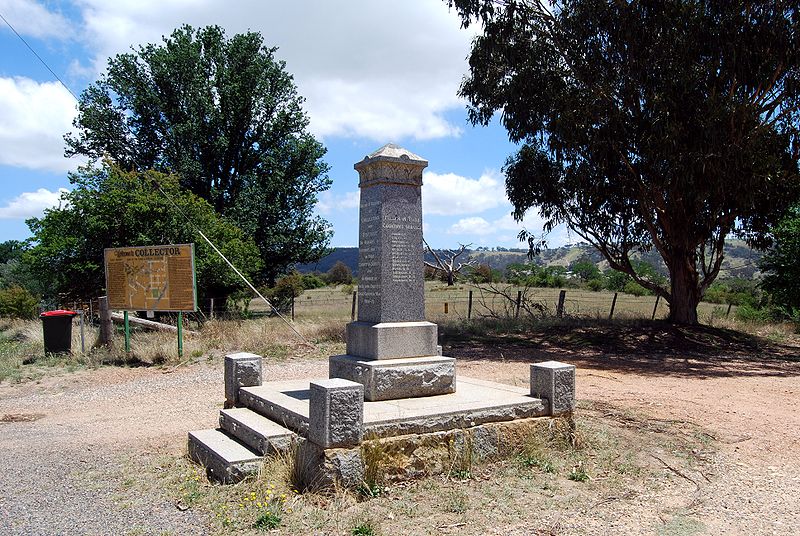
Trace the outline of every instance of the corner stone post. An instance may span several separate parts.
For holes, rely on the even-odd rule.
[[[330,448],[351,447],[359,445],[363,438],[364,385],[346,379],[334,378],[310,383],[309,416],[309,423],[308,440],[323,448]]]
[[[262,383],[262,357],[255,354],[242,352],[226,355],[224,362],[225,398],[225,408],[231,408],[239,405],[239,391],[240,387],[260,386]]]
[[[530,367],[530,393],[532,397],[548,400],[550,415],[555,416],[571,413],[575,407],[575,378],[576,366],[554,361],[534,363]]]

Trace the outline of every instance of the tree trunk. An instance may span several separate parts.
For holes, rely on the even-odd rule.
[[[450,286],[454,286],[454,272],[452,271],[448,271],[447,274],[447,285]]]
[[[698,283],[698,275],[687,259],[681,259],[674,263],[671,270],[671,296],[669,301],[670,307],[670,314],[669,319],[672,323],[693,325],[698,323],[697,308],[700,298]]]

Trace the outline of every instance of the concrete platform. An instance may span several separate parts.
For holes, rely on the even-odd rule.
[[[379,401],[365,401],[364,406],[364,436],[377,437],[389,437],[414,433],[428,433],[469,427],[486,423],[542,416],[549,414],[547,404],[540,399],[531,397],[528,388],[517,387],[471,378],[459,377],[458,390],[454,393],[424,397]],[[267,383],[261,386],[241,388],[239,398],[246,406],[296,432],[305,435],[308,429],[309,409],[309,380],[293,380]]]

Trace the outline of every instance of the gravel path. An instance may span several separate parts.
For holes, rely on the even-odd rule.
[[[117,476],[125,465],[160,454],[178,455],[185,452],[186,431],[214,426],[224,394],[220,361],[171,370],[108,368],[58,376],[23,385],[0,385],[0,418],[11,414],[37,420],[0,423],[0,534],[18,535],[91,534],[205,534],[207,521],[190,509],[182,512],[161,496],[131,496]],[[787,363],[758,372],[691,375],[675,373],[660,374],[615,370],[579,361],[578,395],[581,400],[595,401],[665,419],[691,421],[712,432],[719,448],[711,473],[692,477],[698,488],[696,501],[687,500],[688,513],[702,521],[706,534],[797,534],[800,526],[800,477],[797,469],[800,458],[800,364]],[[527,382],[527,363],[521,359],[476,360],[460,355],[459,373],[521,385]],[[325,361],[290,360],[264,366],[265,377],[275,379],[324,377],[328,369]],[[619,502],[619,516],[625,516],[625,503]]]

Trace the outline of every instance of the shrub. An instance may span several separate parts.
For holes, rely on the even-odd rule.
[[[13,286],[6,289],[0,290],[0,316],[27,319],[35,317],[36,313],[36,307],[39,303],[39,299],[23,288],[19,286]]]
[[[292,299],[301,295],[304,290],[303,281],[303,276],[295,271],[278,279],[274,287],[268,290],[266,295],[275,308],[282,312],[288,311],[291,305]]]
[[[325,287],[326,283],[319,275],[315,274],[303,274],[301,277],[301,282],[303,289],[307,290],[312,289]]]
[[[625,285],[622,292],[636,296],[642,296],[651,295],[650,291],[646,289],[639,284],[632,280],[629,280]]]
[[[337,261],[327,273],[327,280],[329,285],[337,285],[341,284],[348,285],[353,283],[353,277],[351,269],[341,261]]]

